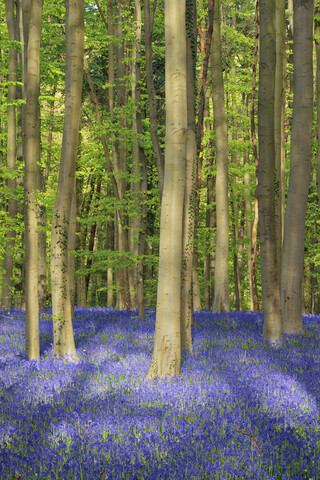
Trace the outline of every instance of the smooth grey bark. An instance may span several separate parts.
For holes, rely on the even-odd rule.
[[[283,250],[281,268],[281,305],[284,333],[289,334],[303,333],[303,326],[301,314],[302,296],[302,290],[304,279],[304,245],[306,210],[307,206],[310,176],[313,108],[313,14],[314,4],[313,0],[294,0],[293,63],[293,105],[291,147],[290,175],[285,216],[285,224]]]
[[[166,105],[166,136],[164,184],[161,208],[158,286],[157,299],[156,322],[153,355],[147,378],[151,379],[157,377],[171,377],[180,373],[181,353],[180,323],[181,319],[181,273],[183,226],[183,208],[185,189],[185,167],[187,120],[186,44],[185,0],[166,0],[165,5],[165,83]]]
[[[211,70],[213,90],[213,104],[216,148],[216,253],[215,276],[215,286],[213,308],[213,312],[226,312],[230,311],[228,267],[229,237],[229,216],[228,193],[228,145],[227,128],[224,99],[224,90],[222,68],[221,39],[220,8],[220,0],[216,0],[214,7],[214,12],[213,29],[211,49]]]
[[[11,45],[9,49],[9,71],[8,80],[13,83],[8,86],[7,101],[7,168],[11,174],[7,181],[8,190],[9,192],[7,201],[8,207],[8,214],[10,225],[7,231],[7,239],[5,248],[3,265],[4,271],[1,295],[1,308],[11,310],[13,301],[12,289],[13,289],[12,281],[13,269],[13,250],[15,243],[16,234],[12,224],[15,222],[17,212],[16,189],[16,178],[15,173],[16,167],[17,143],[16,120],[16,109],[15,102],[17,95],[16,80],[17,82],[17,47]],[[15,4],[14,0],[5,0],[6,19],[10,41],[17,41],[17,32],[15,14]]]
[[[275,170],[274,110],[276,50],[275,9],[276,0],[260,0],[260,58],[259,81],[258,122],[259,146],[258,185],[257,192],[259,208],[261,259],[261,276],[264,319],[263,336],[273,344],[280,341],[283,333],[280,309],[280,295],[277,263],[276,216],[275,201],[275,184],[274,180]]]
[[[40,48],[41,32],[42,0],[31,0],[29,5],[30,9],[27,13],[24,22],[25,64],[26,104],[25,108],[24,127],[25,134],[24,143],[25,172],[24,187],[25,213],[24,217],[25,229],[24,239],[25,243],[25,269],[24,273],[26,308],[26,354],[29,359],[38,359],[40,354],[39,331],[38,281],[38,249],[37,216],[36,184],[37,170],[37,162],[39,161],[40,149],[39,114],[40,70]]]
[[[64,356],[68,355],[76,359],[77,357],[73,334],[71,305],[68,269],[68,247],[69,223],[75,175],[76,158],[78,145],[81,116],[84,40],[84,0],[66,0],[66,66],[65,89],[65,112],[58,185],[53,214],[51,241],[51,273],[53,329],[54,349],[57,356]]]

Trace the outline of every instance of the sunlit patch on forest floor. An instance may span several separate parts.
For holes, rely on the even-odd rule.
[[[24,357],[24,312],[1,312],[0,321],[0,479],[57,479],[61,480],[140,479],[160,480],[175,479],[320,479],[320,316],[303,316],[307,335],[287,338],[284,346],[274,349],[262,342],[262,315],[246,312],[234,312],[227,316],[208,312],[196,313],[193,331],[194,355],[183,357],[181,376],[169,381],[144,381],[151,360],[155,313],[149,310],[146,321],[141,321],[135,313],[120,312],[110,309],[77,309],[74,324],[76,347],[81,360],[79,364],[62,362],[54,357],[52,346],[52,325],[49,311],[40,320],[41,361],[28,361]]]

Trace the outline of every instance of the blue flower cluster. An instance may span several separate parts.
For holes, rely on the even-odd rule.
[[[287,336],[285,343],[275,349],[262,341],[263,315],[249,312],[234,312],[230,314],[213,314],[208,311],[196,312],[193,330],[194,355],[183,355],[181,375],[170,380],[145,381],[151,360],[156,313],[150,310],[145,321],[141,321],[135,312],[119,312],[113,309],[77,308],[74,329],[77,351],[81,361],[77,364],[55,358],[52,346],[52,325],[50,311],[42,315],[40,322],[41,360],[28,362],[24,357],[24,337],[25,317],[22,311],[0,312],[0,479],[86,480],[135,479],[165,480],[170,479],[268,479],[281,480],[320,479],[320,317],[304,316],[306,336]]]

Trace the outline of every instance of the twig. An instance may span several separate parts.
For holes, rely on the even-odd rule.
[[[252,428],[251,430],[251,433],[246,432],[242,430],[236,429],[239,433],[243,434],[250,437],[250,438],[258,450],[261,456],[262,456],[262,454],[257,442],[257,441],[252,432]]]

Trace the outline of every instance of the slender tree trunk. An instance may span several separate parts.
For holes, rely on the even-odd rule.
[[[181,316],[181,273],[183,226],[183,208],[185,189],[185,167],[187,120],[186,48],[186,33],[185,0],[165,0],[165,58],[166,68],[165,72],[166,108],[166,140],[164,184],[161,210],[158,287],[156,321],[153,355],[147,378],[171,376],[180,374],[181,352],[180,326]]]
[[[68,252],[76,251],[77,241],[76,233],[77,231],[77,221],[76,216],[77,212],[76,197],[76,178],[74,178],[74,182],[72,195],[70,215],[70,219],[68,237]],[[75,288],[75,278],[76,262],[76,258],[74,254],[69,254],[67,266],[69,281],[70,297],[71,309],[72,321],[74,318],[75,296],[76,291]]]
[[[215,233],[216,219],[214,207],[215,199],[215,177],[212,172],[213,168],[214,157],[211,138],[207,144],[207,150],[205,155],[206,161],[206,166],[208,170],[207,183],[207,200],[206,223],[209,233],[209,244],[214,243],[213,241]],[[215,251],[212,252],[208,244],[206,251],[204,262],[204,280],[205,284],[204,291],[204,309],[209,310],[212,304],[214,289],[214,275],[215,255]],[[211,130],[209,103],[211,94],[209,90],[206,91],[206,100],[204,114],[206,118],[205,125],[205,129],[209,139],[209,137]]]
[[[201,294],[200,289],[199,266],[199,256],[197,243],[196,241],[194,242],[193,261],[192,280],[193,310],[196,311],[201,311]],[[195,228],[195,233],[197,232],[197,228]],[[195,219],[195,224],[196,222],[196,217]]]
[[[151,242],[147,240],[145,244],[145,251],[144,253],[146,257],[149,261],[146,264],[144,270],[145,282],[146,288],[146,292],[148,292],[152,291],[153,279],[153,266],[150,260],[152,256],[152,250],[153,252],[152,244]],[[150,295],[146,295],[146,305],[149,307],[153,306],[156,302],[153,295],[149,294]]]
[[[206,93],[208,74],[209,70],[208,69],[210,56],[210,52],[212,41],[213,28],[214,14],[214,0],[208,0],[208,26],[206,38],[201,27],[198,31],[199,35],[201,39],[200,46],[201,50],[201,54],[204,54],[203,59],[201,66],[201,85],[199,99],[199,106],[197,128],[197,139],[199,146],[199,150],[202,151],[203,147],[202,141],[203,137],[203,126],[204,112],[206,103],[206,99],[207,93]]]
[[[113,307],[114,300],[113,281],[113,269],[110,265],[107,270],[107,283],[108,287],[107,294],[107,306],[109,307]],[[110,253],[114,251],[114,223],[112,219],[107,220],[107,249]],[[109,192],[109,196],[111,196],[111,190],[110,186],[108,190]]]
[[[242,309],[241,294],[241,285],[240,270],[238,260],[238,248],[237,246],[239,237],[238,214],[238,203],[233,200],[231,202],[231,207],[233,215],[232,227],[233,241],[234,250],[233,253],[233,267],[234,275],[235,297],[235,307],[238,311]],[[235,177],[234,180],[235,182]]]
[[[38,240],[38,292],[39,311],[45,311],[47,304],[47,267],[46,263],[47,259],[46,252],[46,246],[47,240],[46,227],[46,206],[37,204]],[[38,163],[37,168],[37,190],[44,193],[45,189],[44,180],[42,170],[40,165]]]
[[[143,183],[142,174],[146,175],[146,171],[142,167],[146,161],[144,153],[138,142],[138,134],[142,134],[141,103],[141,94],[140,89],[141,75],[140,71],[141,53],[141,34],[142,22],[140,0],[135,0],[135,12],[134,19],[136,31],[133,50],[133,67],[132,98],[136,103],[136,109],[133,114],[132,127],[134,136],[132,173],[134,176],[132,184],[136,214],[132,219],[133,233],[133,252],[138,260],[134,269],[135,279],[135,284],[137,291],[136,300],[138,307],[138,314],[141,319],[145,318],[144,284],[143,271],[143,260],[145,237],[145,231],[144,227],[145,223],[143,216],[143,207],[146,197],[146,193],[143,188]]]
[[[17,141],[16,122],[16,110],[15,103],[17,92],[16,93],[17,69],[17,51],[16,46],[10,46],[9,51],[9,71],[8,80],[13,83],[8,86],[7,103],[7,117],[8,121],[7,132],[7,168],[11,173],[7,181],[8,193],[8,215],[10,224],[7,231],[7,239],[4,256],[4,269],[1,304],[2,308],[10,310],[12,308],[13,292],[12,278],[13,272],[13,260],[15,240],[16,235],[14,227],[17,211],[16,188],[16,178],[15,174],[16,166],[16,145]],[[5,0],[6,18],[10,42],[17,41],[17,32],[15,14],[15,4],[14,0]]]
[[[0,118],[0,166],[4,165],[3,164],[3,121],[1,117]],[[3,61],[3,53],[1,48],[0,50],[0,63],[4,62]],[[0,206],[1,210],[4,210],[3,199],[1,199],[0,202]],[[2,89],[0,89],[0,102],[2,102],[2,96],[3,94]],[[2,86],[3,82],[3,78],[1,74],[0,75],[0,83]],[[3,180],[1,181],[1,185],[2,187]]]
[[[38,281],[38,246],[37,223],[36,181],[37,173],[37,163],[40,159],[39,104],[40,82],[40,48],[41,30],[42,0],[31,0],[28,11],[29,19],[25,18],[24,27],[24,40],[26,52],[26,75],[25,79],[26,89],[26,100],[24,124],[25,137],[24,142],[25,173],[24,186],[25,214],[25,274],[24,278],[26,301],[26,354],[29,359],[38,359],[40,354],[39,331]]]
[[[208,73],[208,68],[210,56],[210,49],[212,42],[213,21],[214,9],[214,0],[208,0],[208,27],[206,37],[203,35],[203,31],[200,27],[199,32],[201,39],[201,53],[204,54],[201,66],[201,87],[199,97],[198,122],[197,123],[196,137],[198,150],[201,153],[203,149],[203,125],[205,102]],[[198,223],[200,199],[202,160],[202,156],[199,154],[196,169],[196,183],[194,219],[194,242],[193,259],[192,282],[193,307],[194,311],[201,311],[201,298],[199,272],[199,258],[197,241]]]
[[[317,150],[317,160],[316,169],[317,185],[318,203],[320,207],[320,4],[319,0],[317,0],[315,4],[314,36],[315,38],[316,64],[316,88],[315,92],[316,96],[316,102],[317,120],[316,124]],[[315,275],[313,278],[313,303],[312,301],[313,312],[311,313],[319,314],[319,302],[318,281]],[[316,270],[315,265],[314,266],[314,270]]]
[[[275,31],[275,0],[260,0],[260,60],[259,83],[259,103],[258,122],[259,144],[258,191],[260,230],[261,256],[262,296],[263,301],[264,319],[263,336],[273,344],[280,340],[283,332],[281,319],[279,282],[277,266],[277,248],[275,212],[275,184],[274,179],[275,163],[274,116],[275,68],[276,64]]]
[[[258,204],[258,194],[257,190],[258,184],[258,170],[259,162],[257,145],[255,121],[255,108],[256,86],[256,80],[258,59],[259,39],[259,0],[256,0],[256,7],[255,20],[256,30],[255,37],[254,60],[252,82],[252,88],[250,108],[251,130],[251,135],[253,147],[253,153],[255,164],[256,188],[254,207],[254,219],[252,227],[252,241],[250,262],[253,294],[254,312],[260,312],[257,284],[257,268],[258,246],[257,240],[258,232],[259,211]]]
[[[125,109],[126,101],[125,70],[124,61],[124,47],[122,35],[121,18],[122,11],[125,5],[124,0],[118,0],[116,7],[117,7],[118,20],[115,30],[113,26],[113,0],[108,0],[108,33],[110,37],[114,36],[118,38],[119,42],[116,51],[117,67],[115,70],[114,56],[115,58],[115,50],[112,41],[109,46],[109,106],[111,121],[115,122],[114,105],[114,84],[117,83],[117,106],[119,110],[121,134],[118,139],[113,131],[111,132],[112,146],[112,160],[114,175],[113,187],[116,193],[119,203],[123,202],[126,188],[126,181],[121,174],[126,171],[127,166],[126,163],[127,155],[125,130],[127,125]],[[134,289],[133,273],[125,267],[119,267],[116,272],[117,297],[116,306],[118,310],[124,310],[130,308],[129,285],[130,282],[130,290]],[[115,232],[117,247],[118,251],[124,253],[128,252],[128,229],[123,205],[116,209],[115,217],[116,219],[116,228]],[[117,150],[117,141],[120,146],[120,151]],[[125,260],[121,256],[120,261]]]
[[[231,186],[231,209],[233,217],[232,222],[233,248],[233,268],[234,276],[235,298],[235,307],[237,311],[242,310],[241,289],[241,276],[239,262],[239,249],[240,245],[238,244],[239,234],[239,222],[238,218],[239,210],[239,204],[236,193]],[[237,132],[239,126],[234,114],[232,117],[232,141],[235,146],[238,138]],[[239,162],[237,155],[236,149],[234,148],[231,154],[231,165],[236,166]],[[232,97],[232,111],[236,113],[236,102],[235,95],[231,93]],[[234,79],[236,76],[236,68],[233,63],[230,74]],[[236,175],[233,172],[232,177],[232,186],[237,183]],[[232,23],[233,29],[236,30],[235,18],[233,15]]]
[[[216,156],[216,216],[217,220],[216,239],[215,290],[213,308],[213,312],[226,312],[230,311],[228,267],[229,237],[229,217],[228,194],[228,146],[227,129],[224,100],[224,90],[222,69],[220,11],[220,0],[216,0],[214,7],[214,14],[211,57],[211,66],[213,89],[213,104],[215,128]]]
[[[319,0],[316,1],[315,10],[314,32],[315,38],[315,46],[317,67],[316,68],[316,104],[317,116],[316,131],[318,148],[317,151],[317,188],[319,204],[320,207],[320,4]]]
[[[253,311],[254,309],[254,305],[253,284],[252,279],[251,256],[252,234],[252,223],[251,219],[252,213],[252,208],[249,189],[250,183],[250,176],[247,171],[244,175],[244,184],[245,188],[244,192],[245,214],[246,232],[246,236],[248,241],[247,250],[247,260],[248,276],[249,292],[250,310]],[[248,163],[248,158],[246,158],[244,163]]]
[[[14,309],[21,309],[25,310],[24,285],[23,277],[24,267],[24,253],[18,253],[16,260],[16,274],[19,278],[19,280],[15,286],[15,300]],[[23,152],[24,135],[23,126],[23,103],[17,109],[17,141],[16,150],[17,166],[22,166],[24,161]],[[17,38],[18,42],[23,42],[23,24],[21,0],[16,0],[16,6]],[[22,67],[19,79],[22,85],[17,85],[17,93],[16,97],[19,102],[23,99],[23,83],[25,76]],[[17,188],[23,191],[24,179],[22,171],[17,178]],[[22,202],[17,202],[17,215],[24,216],[24,206]],[[18,240],[21,250],[24,250],[23,246],[24,244],[24,234],[22,231],[18,236],[17,240]],[[18,49],[18,58],[17,56],[18,65],[23,65],[23,47],[21,53]]]
[[[80,125],[83,67],[84,35],[84,0],[67,0],[66,27],[66,58],[65,113],[60,165],[57,194],[53,214],[51,242],[51,276],[52,290],[53,328],[54,348],[57,356],[70,355],[77,359],[73,334],[70,292],[67,266],[68,262],[68,245],[69,223],[75,174],[76,159]]]
[[[294,83],[292,129],[290,175],[285,218],[285,227],[281,271],[281,306],[283,319],[284,333],[289,334],[303,333],[303,326],[301,312],[304,259],[305,222],[310,176],[312,123],[313,111],[313,61],[312,57],[313,37],[313,0],[294,0],[293,62],[294,70]]]
[[[193,54],[194,46],[196,43],[196,33],[195,24],[196,14],[195,1],[191,5],[187,3],[186,20],[187,33],[186,42],[186,62],[187,84],[187,121],[186,144],[185,174],[186,178],[185,183],[183,223],[181,286],[181,351],[192,353],[192,340],[191,327],[193,320],[192,271],[193,259],[194,231],[195,195],[195,183],[197,152],[195,125],[195,69],[196,59]]]
[[[19,281],[15,286],[15,309],[26,309],[25,302],[24,270],[24,253],[18,254],[17,265],[17,276],[19,277]],[[22,167],[24,160],[23,149],[24,139],[23,118],[24,104],[22,104],[18,107],[17,116],[17,144],[16,148],[17,160],[17,165]],[[18,101],[26,98],[24,94],[25,75],[23,66],[24,50],[24,45],[19,52],[18,50],[17,64],[22,66],[21,71],[21,75],[19,79],[23,85],[17,85],[17,97]],[[16,0],[16,6],[17,38],[18,42],[24,43],[23,25],[22,2],[21,0]],[[24,187],[24,176],[22,172],[17,178],[17,188],[18,186],[22,191]],[[20,201],[17,205],[17,215],[24,217],[24,204]],[[24,232],[20,233],[18,241],[21,247],[21,251],[25,249],[23,247],[24,243]]]
[[[84,271],[84,257],[82,254],[84,241],[82,240],[85,236],[84,229],[81,223],[77,221],[76,229],[78,234],[76,240],[76,248],[79,254],[76,261],[77,271]],[[86,287],[85,276],[77,273],[76,280],[76,300],[77,306],[82,307],[87,307],[86,294]],[[77,215],[80,219],[81,215],[81,187],[80,180],[76,178],[76,197]]]
[[[119,119],[120,132],[118,136],[119,150],[117,157],[119,164],[115,166],[120,175],[118,178],[118,188],[120,193],[120,197],[123,201],[125,194],[127,181],[120,173],[127,172],[127,140],[126,136],[127,122],[127,115],[126,111],[127,101],[127,76],[128,72],[124,61],[125,53],[125,43],[123,37],[122,17],[126,7],[126,0],[117,0],[116,10],[118,18],[115,28],[116,37],[119,41],[116,47],[117,71],[116,80],[117,103]],[[133,269],[126,266],[120,268],[120,277],[122,284],[119,292],[122,296],[121,300],[124,304],[121,309],[126,309],[135,308],[134,286]],[[119,220],[117,232],[119,239],[118,245],[120,252],[126,254],[129,250],[129,244],[127,219],[125,213],[125,209],[122,205],[119,212]],[[125,256],[120,259],[125,261]],[[112,163],[115,165],[115,161]]]
[[[90,231],[88,250],[92,253],[94,251],[95,245],[97,225],[97,221],[94,221],[91,226]],[[100,179],[97,183],[97,186],[95,192],[94,205],[92,206],[91,215],[95,218],[97,210],[101,191],[101,183]],[[86,265],[86,269],[88,272],[85,277],[86,281],[86,291],[88,295],[88,292],[90,279],[91,273],[90,275],[90,270],[93,262],[91,256],[87,260]],[[94,190],[94,181],[92,185],[92,190]]]
[[[293,33],[293,22],[294,24],[293,17],[293,0],[288,0],[288,14],[289,22],[291,33],[292,35]]]
[[[285,199],[285,154],[284,131],[285,103],[285,78],[286,62],[285,39],[285,0],[277,0],[276,5],[276,59],[275,82],[274,122],[275,140],[275,191],[277,242],[277,251],[278,275],[280,279],[281,254],[283,238]]]
[[[151,137],[154,151],[156,156],[158,172],[160,199],[162,199],[164,171],[164,162],[162,152],[160,146],[158,134],[157,113],[156,95],[154,85],[153,78],[152,55],[152,41],[153,19],[153,14],[151,17],[150,8],[150,0],[143,0],[144,8],[144,23],[145,35],[146,79],[149,103],[150,129]]]

